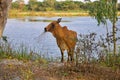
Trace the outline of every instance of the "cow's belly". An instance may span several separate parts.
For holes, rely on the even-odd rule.
[[[58,46],[62,51],[67,50],[68,50],[68,48],[66,44],[63,40],[59,40],[61,41],[57,41]]]

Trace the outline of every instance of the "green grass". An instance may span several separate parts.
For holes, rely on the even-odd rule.
[[[28,60],[35,61],[40,61],[42,63],[46,63],[47,61],[47,59],[43,58],[40,54],[39,56],[40,52],[39,54],[34,52],[35,51],[29,51],[27,47],[26,48],[24,44],[20,44],[22,45],[20,47],[16,49],[12,49],[11,44],[9,43],[4,42],[0,42],[0,59],[16,59],[26,61],[30,61]]]

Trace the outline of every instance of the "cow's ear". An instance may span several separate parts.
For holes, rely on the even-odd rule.
[[[56,21],[59,23],[61,22],[62,18],[60,18]]]

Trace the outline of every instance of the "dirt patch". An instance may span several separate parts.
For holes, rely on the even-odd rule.
[[[27,76],[27,72],[28,74],[27,70],[29,70],[27,65],[22,61],[20,61],[16,59],[4,59],[0,61],[0,80],[23,80],[27,78],[28,77],[24,77]]]
[[[71,75],[67,75],[69,74],[65,72],[64,71],[63,67],[67,64],[65,63],[55,63],[53,62],[46,64],[41,63],[37,62],[27,61],[27,62],[16,60],[18,59],[4,59],[0,61],[0,80],[78,80],[77,77],[73,76],[76,75],[77,75],[77,74],[73,72]],[[79,80],[81,80],[80,78]]]
[[[115,70],[112,69],[107,67],[103,67],[91,64],[81,64],[76,67],[76,65],[72,63],[61,63],[53,62],[47,63],[43,64],[45,63],[40,63],[39,61],[35,62],[37,61],[31,62],[33,61],[20,61],[16,59],[2,59],[4,60],[0,60],[0,80],[120,80],[120,71],[119,69]]]
[[[80,68],[79,71],[80,72],[86,76],[89,76],[87,78],[90,80],[96,79],[94,80],[120,80],[120,69],[116,68],[117,69],[114,69],[110,67],[105,67],[94,64],[80,64],[78,67]],[[94,78],[92,79],[90,79],[88,78]]]

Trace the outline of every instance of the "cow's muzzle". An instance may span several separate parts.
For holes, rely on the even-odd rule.
[[[47,30],[48,29],[44,28],[44,31],[47,32]]]

